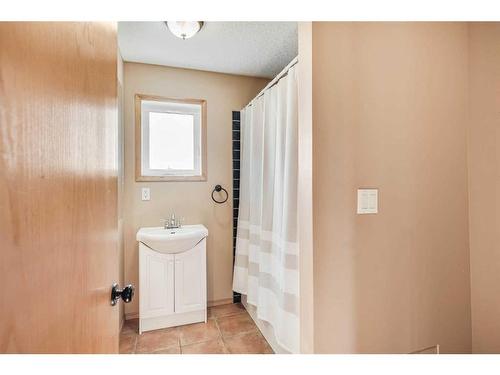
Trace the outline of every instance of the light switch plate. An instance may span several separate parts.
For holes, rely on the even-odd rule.
[[[357,194],[357,214],[374,214],[378,213],[378,189],[358,189]]]
[[[142,201],[149,201],[150,199],[150,188],[142,188],[142,194],[141,192]]]

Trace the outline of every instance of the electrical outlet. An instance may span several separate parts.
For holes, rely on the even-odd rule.
[[[149,201],[150,199],[150,188],[142,188],[142,201]]]

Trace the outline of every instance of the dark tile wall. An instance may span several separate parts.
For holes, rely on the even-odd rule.
[[[233,180],[233,265],[234,262],[238,216],[239,203],[240,173],[240,111],[232,111],[232,134]],[[233,292],[233,302],[241,302],[241,296],[239,293]]]

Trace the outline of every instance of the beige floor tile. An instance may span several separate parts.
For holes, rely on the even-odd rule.
[[[272,349],[262,335],[249,315],[241,304],[229,304],[208,308],[208,323],[199,323],[148,332],[138,336],[138,319],[126,320],[120,335],[120,353],[159,354],[222,354],[226,353],[245,354],[256,354],[273,353]]]
[[[231,354],[272,354],[273,352],[271,348],[267,342],[261,334],[257,331],[251,332],[224,338],[224,342],[226,347]]]
[[[133,319],[129,320],[126,320],[123,325],[121,333],[126,335],[127,334],[138,334],[138,319]]]
[[[146,353],[137,353],[140,354],[181,354],[180,346],[175,346],[168,348],[150,352]]]
[[[119,338],[119,353],[122,354],[129,354],[134,353],[135,349],[136,341],[136,335],[132,334],[128,335],[123,335],[122,333]]]
[[[206,341],[217,339],[220,335],[219,331],[216,324],[215,320],[210,319],[205,323],[199,323],[187,325],[182,326],[178,327],[179,333],[180,342],[181,346]]]
[[[258,330],[255,324],[251,318],[247,313],[241,313],[241,314],[223,317],[217,319],[217,323],[221,332],[223,336],[230,336],[243,333]]]
[[[225,354],[229,353],[221,339],[217,339],[215,340],[207,341],[199,343],[189,345],[181,347],[182,354]]]
[[[136,353],[146,353],[177,346],[179,346],[179,332],[177,328],[168,328],[166,329],[158,330],[146,332],[141,335],[138,335],[136,347]]]
[[[236,303],[234,304],[230,304],[215,306],[209,308],[209,316],[212,317],[212,316],[217,318],[227,316],[238,314],[242,313],[246,311],[242,304],[240,303]]]

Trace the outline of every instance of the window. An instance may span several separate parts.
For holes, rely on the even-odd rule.
[[[142,95],[136,94],[136,181],[161,181],[206,180],[206,147],[205,136],[206,102],[202,100],[181,100]]]

